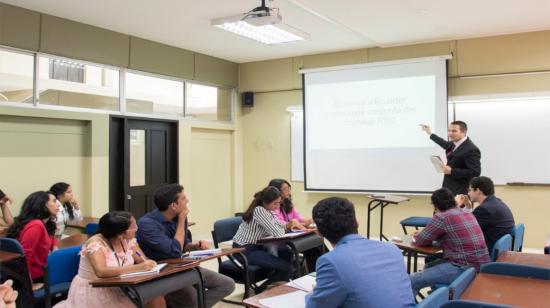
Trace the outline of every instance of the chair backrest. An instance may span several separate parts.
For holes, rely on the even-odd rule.
[[[499,304],[493,304],[485,302],[472,301],[468,300],[453,300],[446,303],[441,306],[443,308],[512,308],[515,306],[511,306]]]
[[[415,307],[435,308],[439,308],[440,307],[445,303],[449,301],[449,289],[446,287],[442,287],[438,288],[430,294]]]
[[[81,246],[76,246],[72,247],[55,250],[48,256],[47,261],[48,283],[52,285],[65,282],[71,282],[73,278],[77,275],[78,271],[80,258],[79,253],[81,249]]]
[[[2,251],[18,253],[25,255],[22,247],[18,241],[12,238],[4,237],[0,237],[0,248]]]
[[[509,263],[501,262],[495,262],[482,265],[480,271],[483,273],[512,276],[527,278],[537,279],[550,280],[550,268],[541,267],[518,264]]]
[[[510,234],[506,234],[496,241],[493,248],[491,252],[491,261],[495,262],[498,258],[498,257],[502,252],[509,251],[512,249],[512,237]]]
[[[215,247],[217,247],[219,243],[227,241],[232,240],[242,222],[242,217],[232,217],[228,218],[219,220],[214,223],[214,229],[212,232],[213,239]]]
[[[450,299],[452,300],[461,298],[460,297],[475,278],[476,272],[474,268],[468,268],[452,282],[449,286]]]
[[[513,251],[521,252],[522,251],[523,241],[525,229],[525,225],[523,223],[519,223],[521,224],[516,225],[514,229],[513,247]]]
[[[99,224],[97,223],[88,223],[85,227],[85,232],[88,236],[92,236],[95,232],[96,233],[99,228]]]

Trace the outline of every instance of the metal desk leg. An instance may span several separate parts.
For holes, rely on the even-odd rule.
[[[412,252],[411,251],[407,251],[407,273],[410,274],[411,272],[411,256]]]
[[[296,270],[297,276],[297,277],[301,277],[302,275],[301,265],[299,261],[299,253],[295,245],[290,241],[289,241],[285,243],[288,246],[292,253],[294,257],[294,262]]]
[[[203,308],[206,307],[206,301],[205,296],[206,298],[205,290],[204,288],[202,275],[199,268],[197,267],[192,270],[194,270],[198,273],[199,279],[199,280],[198,284],[194,286],[197,292],[198,306],[199,308]]]
[[[414,272],[417,272],[418,270],[418,254],[416,251],[414,254]]]
[[[367,230],[367,238],[370,239],[370,230],[371,216],[371,212],[375,209],[381,204],[380,201],[376,200],[371,200],[368,204],[368,211]]]
[[[387,242],[388,240],[388,239],[383,233],[383,215],[384,207],[388,205],[389,203],[380,202],[380,209],[381,213],[380,220],[380,240],[381,242],[384,238]]]

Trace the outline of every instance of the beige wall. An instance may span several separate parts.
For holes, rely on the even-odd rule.
[[[242,108],[243,161],[244,206],[249,202],[254,192],[264,187],[274,177],[290,178],[290,114],[285,110],[289,106],[302,104],[301,80],[298,69],[440,55],[453,53],[453,59],[448,62],[449,95],[475,95],[495,93],[550,91],[550,73],[540,74],[484,77],[479,75],[494,74],[520,73],[550,70],[550,30],[530,33],[387,48],[375,48],[240,64],[240,92],[249,91],[256,92],[253,108]],[[547,219],[550,215],[550,189],[545,187],[517,187],[503,186],[497,188],[497,193],[511,208],[518,222],[526,223],[525,247],[539,248],[543,246],[550,229]],[[413,196],[411,201],[397,206],[387,206],[384,215],[384,229],[386,235],[401,235],[402,231],[399,220],[411,216],[429,216],[432,212],[428,197]],[[299,210],[307,216],[311,216],[311,210],[317,201],[333,194],[303,192],[303,182],[293,184],[292,195]],[[350,199],[356,205],[361,234],[366,234],[367,199],[362,194],[338,194]],[[378,235],[379,211],[375,210],[370,234]]]

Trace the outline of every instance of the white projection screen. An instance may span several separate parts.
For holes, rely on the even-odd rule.
[[[447,115],[447,91],[446,56],[414,59],[315,69],[302,70],[303,80],[305,175],[305,191],[335,191],[429,193],[441,186],[443,174],[435,172],[429,156],[438,155],[445,159],[444,151],[431,141],[426,133],[421,130],[419,124],[429,124],[434,132],[446,139]]]

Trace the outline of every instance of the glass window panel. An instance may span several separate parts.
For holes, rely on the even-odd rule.
[[[183,82],[135,73],[126,72],[126,108],[127,112],[144,113],[165,114],[183,116]]]
[[[140,130],[130,129],[130,149],[129,151],[130,155],[129,159],[130,163],[129,174],[130,172],[130,186],[140,186],[145,185],[146,169],[146,158],[145,135],[145,130]]]
[[[222,121],[231,121],[232,117],[231,113],[232,111],[231,104],[232,100],[233,90],[226,88],[221,88],[191,83],[186,83],[186,117],[209,120]]]
[[[119,111],[119,70],[80,62],[71,60],[60,59],[41,56],[39,60],[39,72],[40,78],[39,83],[40,91],[39,100],[40,104],[65,106],[97,109]]]
[[[33,86],[34,64],[34,59],[32,55],[25,54],[4,50],[0,50],[0,102],[14,102],[33,103]]]

